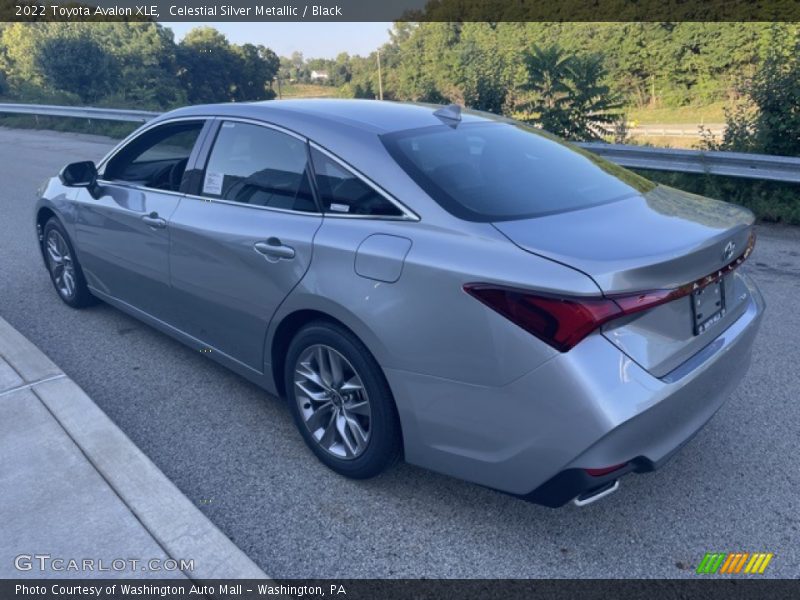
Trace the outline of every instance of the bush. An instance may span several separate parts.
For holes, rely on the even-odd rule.
[[[712,138],[705,139],[703,146],[708,149],[713,149],[793,156],[800,156],[800,35],[796,30],[793,34],[776,24],[771,32],[767,53],[763,63],[753,77],[740,83],[743,100],[726,112],[727,127],[722,142],[718,143]]]
[[[30,82],[20,82],[13,86],[9,86],[8,92],[3,99],[4,102],[38,104],[46,104],[70,106],[76,106],[83,105],[80,97],[75,94],[59,90],[51,90]]]

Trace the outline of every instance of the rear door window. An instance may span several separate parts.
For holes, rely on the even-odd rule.
[[[207,197],[256,206],[305,212],[316,212],[317,208],[311,191],[307,144],[304,140],[271,128],[254,124],[230,121],[221,124],[203,175],[201,194]]]

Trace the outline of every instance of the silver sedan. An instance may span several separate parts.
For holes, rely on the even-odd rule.
[[[326,465],[347,477],[364,478],[378,474],[400,459],[551,506],[589,503],[615,490],[622,475],[656,469],[708,421],[745,374],[765,303],[752,281],[737,268],[754,249],[753,215],[744,208],[660,186],[543,133],[507,119],[458,109],[371,101],[309,100],[189,107],[164,114],[133,133],[98,164],[75,161],[42,186],[34,215],[44,261],[60,299],[78,309],[100,299],[160,329],[285,399],[309,448]]]

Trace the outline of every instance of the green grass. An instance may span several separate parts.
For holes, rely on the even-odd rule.
[[[281,95],[283,99],[294,98],[321,98],[336,97],[337,91],[337,87],[312,84],[281,84]],[[277,85],[273,88],[277,94]]]
[[[630,108],[625,111],[629,124],[634,122],[638,125],[659,124],[689,124],[712,123],[725,123],[724,109],[726,103],[722,101],[703,106],[686,106],[670,108]]]

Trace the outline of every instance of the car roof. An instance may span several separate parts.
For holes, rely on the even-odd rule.
[[[433,114],[442,106],[373,100],[341,99],[294,99],[241,103],[229,103],[191,106],[164,114],[163,118],[191,116],[226,116],[264,120],[288,127],[311,138],[311,132],[301,125],[308,123],[317,135],[322,128],[340,132],[343,128],[376,134],[440,125],[442,121]],[[462,110],[462,122],[505,120],[494,115],[467,110]]]
[[[424,200],[419,188],[389,155],[379,136],[385,133],[431,127],[447,127],[447,123],[433,114],[442,106],[370,100],[342,99],[298,99],[243,103],[228,103],[190,106],[163,114],[147,124],[152,126],[164,121],[177,118],[207,118],[212,117],[250,119],[278,126],[309,139],[396,198],[404,198],[403,203],[418,214],[436,212],[449,219],[453,218],[434,202]],[[508,118],[464,109],[462,113],[462,122],[487,123],[494,121],[508,122]]]

